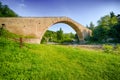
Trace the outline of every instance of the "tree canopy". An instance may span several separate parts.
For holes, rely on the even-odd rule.
[[[92,41],[97,42],[109,42],[109,40],[112,40],[114,42],[120,42],[120,22],[118,16],[113,13],[115,12],[110,12],[110,14],[108,15],[106,15],[100,18],[100,20],[98,20],[98,25],[95,27],[94,27],[90,25],[95,25],[92,23],[91,22],[89,27],[88,25],[88,28],[92,30],[93,32],[93,36],[91,37]]]
[[[1,1],[0,4],[0,17],[17,17],[18,15],[6,5],[3,5]]]

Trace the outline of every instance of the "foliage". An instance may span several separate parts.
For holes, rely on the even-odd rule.
[[[71,42],[75,40],[77,40],[77,38],[75,34],[71,33],[63,33],[63,30],[61,28],[60,30],[56,32],[47,30],[43,37],[41,42],[43,43],[52,42],[62,43],[67,42]]]
[[[0,17],[17,17],[18,15],[6,5],[2,5],[1,1],[0,4]]]
[[[85,26],[93,31],[95,28],[95,24],[94,26],[93,21],[92,23],[91,21],[89,26],[87,26],[89,25]]]
[[[115,54],[119,54],[120,56],[120,44],[117,44],[114,51],[115,51]]]
[[[63,38],[62,42],[73,42],[71,41],[75,40],[75,33],[74,35],[71,31],[71,33],[65,33],[63,34]]]
[[[0,41],[1,39],[0,45],[3,46],[9,43],[10,45],[10,42],[8,41],[6,43],[6,40],[10,40],[14,41],[18,43],[19,43],[19,47],[21,47],[22,48],[24,40],[23,42],[23,38],[35,38],[31,36],[28,36],[19,35],[12,33],[7,30],[6,30],[5,26],[3,27],[4,26],[0,27]]]
[[[105,53],[113,53],[113,46],[111,45],[103,45],[103,49]]]
[[[94,41],[95,42],[111,42],[109,41],[115,42],[119,42],[120,36],[119,34],[120,26],[119,20],[117,16],[112,12],[111,11],[110,15],[106,15],[100,18],[100,20],[98,20],[98,25],[96,27],[92,27],[90,26],[89,29],[91,29],[93,31],[93,35],[90,40]],[[90,25],[92,25],[94,24],[90,23]]]
[[[95,30],[96,34],[94,32],[94,36],[97,36],[98,39],[96,40],[101,41],[103,40],[105,43],[108,37],[108,33],[110,29],[109,23],[110,25],[109,20],[110,22],[110,17],[111,16],[107,15],[103,17],[98,21],[98,25]]]
[[[57,40],[60,41],[63,39],[63,29],[62,31],[61,27],[59,31],[57,31]]]
[[[110,34],[112,38],[113,37],[115,42],[119,42],[120,44],[120,23],[119,23],[115,25],[111,28],[111,29],[109,33],[109,36]]]
[[[120,55],[120,45],[118,43],[116,46],[110,45],[103,45],[103,50],[105,53],[112,54]]]
[[[53,31],[47,30],[44,35],[42,39],[41,43],[54,42],[58,41],[57,40],[57,33]]]
[[[120,78],[120,63],[119,65],[120,60],[120,56],[115,55],[111,54],[105,54],[101,51],[97,50],[92,50],[80,49],[67,46],[51,45],[43,45],[29,44],[25,44],[25,46],[24,47],[20,49],[17,43],[8,40],[5,41],[10,43],[3,46],[0,46],[0,80],[43,80],[86,80],[119,80]],[[0,40],[0,42],[3,42],[5,40]]]

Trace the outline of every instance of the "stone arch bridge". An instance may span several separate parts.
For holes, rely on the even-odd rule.
[[[82,25],[71,19],[67,17],[12,17],[2,18],[1,16],[0,21],[0,26],[3,25],[5,25],[7,30],[8,30],[13,33],[25,36],[31,36],[33,37],[24,39],[25,42],[32,43],[40,43],[43,36],[47,29],[53,25],[59,23],[63,23],[67,24],[73,28],[76,32],[78,36],[79,40],[80,41],[84,41],[85,38],[92,35],[90,34],[92,33],[91,30],[90,30]]]

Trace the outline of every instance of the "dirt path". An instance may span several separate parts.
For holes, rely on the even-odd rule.
[[[94,49],[102,49],[102,45],[68,45],[71,46],[81,48]]]

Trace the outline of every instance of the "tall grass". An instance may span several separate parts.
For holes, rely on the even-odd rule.
[[[18,44],[9,40],[9,44],[7,44],[3,47],[4,46],[0,46],[0,80],[120,80],[120,57],[119,55],[109,54],[105,54],[104,52],[100,51],[81,49],[70,47],[63,46],[57,45],[45,45],[27,44],[26,43],[24,47],[20,49]],[[1,43],[5,40],[0,40],[0,44]]]

